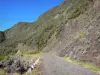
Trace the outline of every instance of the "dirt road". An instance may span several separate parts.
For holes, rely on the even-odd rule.
[[[81,66],[70,63],[63,60],[59,58],[57,58],[57,57],[50,54],[47,54],[43,56],[43,60],[44,70],[43,75],[100,75],[100,74],[98,74],[94,72],[89,69],[81,67]]]

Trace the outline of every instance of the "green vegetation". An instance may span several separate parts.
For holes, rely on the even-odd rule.
[[[86,68],[88,68],[92,69],[92,70],[97,72],[100,73],[100,66],[97,66],[93,64],[86,62],[78,62],[78,64]]]
[[[0,61],[5,60],[9,60],[10,58],[10,56],[0,56]]]
[[[5,75],[5,71],[1,69],[0,70],[0,75]]]
[[[64,57],[63,59],[67,61],[73,63],[71,62],[75,62],[68,57]]]
[[[86,32],[80,32],[79,37],[80,38],[84,38],[86,36]]]
[[[100,66],[97,66],[91,63],[79,61],[73,60],[68,57],[64,57],[63,59],[71,63],[77,64],[82,66],[86,68],[89,68],[94,71],[100,74]]]
[[[78,1],[74,0],[71,0],[73,5],[71,6],[70,7],[67,12],[67,15],[68,19],[74,19],[79,16],[79,15],[84,13],[88,8],[89,4],[93,2],[93,0],[76,0]]]

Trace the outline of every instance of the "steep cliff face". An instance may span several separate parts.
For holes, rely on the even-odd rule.
[[[0,44],[0,52],[1,56],[3,52],[5,55],[13,53],[12,54],[16,53],[16,47],[21,43],[28,46],[34,50],[32,51],[37,51],[39,52],[43,50],[45,52],[49,52],[49,51],[57,54],[60,56],[68,56],[73,59],[84,61],[86,61],[100,65],[100,26],[100,1],[98,0],[65,0],[63,3],[48,11],[39,17],[37,21],[32,23],[26,23],[20,22],[10,29],[5,31],[4,33],[6,38],[6,40]]]
[[[4,41],[5,40],[5,36],[3,32],[1,30],[0,33],[0,43]]]

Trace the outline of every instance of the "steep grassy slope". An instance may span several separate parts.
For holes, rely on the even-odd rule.
[[[63,22],[59,20],[62,20],[62,16],[60,16],[61,12],[64,11],[64,8],[63,9],[62,11],[58,11],[63,7],[65,7],[66,9],[66,5],[65,4],[61,4],[61,5],[52,9],[39,17],[39,18],[36,22],[30,23],[25,23],[21,22],[17,24],[13,27],[12,28],[5,31],[4,34],[5,32],[6,40],[2,43],[1,43],[0,47],[1,55],[3,54],[5,55],[10,53],[14,54],[12,53],[16,53],[16,49],[15,49],[19,43],[24,43],[22,44],[27,45],[31,47],[35,50],[39,51],[43,49],[45,47],[48,40],[49,39],[50,39],[52,35],[53,35],[55,31],[59,32],[59,28],[61,28],[61,23]],[[57,20],[56,17],[59,17]]]

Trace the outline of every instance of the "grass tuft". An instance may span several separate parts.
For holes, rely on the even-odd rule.
[[[0,56],[0,61],[5,60],[9,60],[10,58],[10,56]]]

